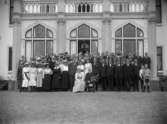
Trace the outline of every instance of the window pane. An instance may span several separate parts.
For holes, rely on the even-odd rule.
[[[128,24],[124,26],[123,29],[123,36],[126,37],[136,37],[136,33],[135,26],[131,24]]]
[[[48,40],[46,43],[46,55],[52,55],[53,53],[53,41],[52,40]]]
[[[53,36],[53,32],[51,30],[47,29],[47,33],[46,34],[47,38],[52,38]]]
[[[116,54],[121,54],[122,52],[122,40],[120,39],[116,39],[115,42],[115,50]]]
[[[37,38],[44,38],[45,36],[45,27],[41,25],[38,25],[34,27],[34,37]]]
[[[26,60],[29,61],[30,61],[31,55],[31,49],[32,51],[31,47],[32,48],[31,46],[32,42],[30,41],[25,41],[25,43],[26,47],[25,45],[26,51]]]
[[[122,37],[122,28],[118,29],[115,33],[115,37]]]
[[[45,56],[45,44],[44,40],[40,41],[34,41],[34,50],[33,48],[34,52],[34,57]]]
[[[144,32],[139,28],[137,28],[137,37],[144,37]]]
[[[80,26],[79,25],[78,32],[78,37],[81,38],[89,38],[90,36],[90,27],[84,24]]]
[[[27,31],[25,37],[27,38],[31,38],[32,36],[32,29],[31,29]]]
[[[91,43],[91,52],[93,55],[97,55],[98,51],[98,41],[96,40],[92,40]]]
[[[77,42],[75,41],[70,41],[70,51],[71,55],[74,54],[78,53],[77,52]]]
[[[98,32],[96,30],[92,29],[91,32],[91,37],[96,38],[98,37]]]
[[[8,51],[9,49],[8,54],[9,55],[8,58],[9,56],[8,61],[8,71],[12,71],[12,47],[9,47]]]
[[[144,41],[143,39],[140,40],[138,40],[138,54],[139,56],[143,56],[144,54],[144,49],[143,47],[144,43],[143,45]]]
[[[157,47],[157,69],[159,70],[163,70],[163,64],[162,51],[162,47]]]
[[[77,37],[77,29],[74,29],[72,32],[71,30],[70,37],[75,38]]]
[[[114,4],[112,2],[110,6],[110,11],[113,12],[114,12]]]
[[[136,55],[136,40],[134,39],[124,39],[123,42],[123,49],[124,55],[127,55],[132,54]]]

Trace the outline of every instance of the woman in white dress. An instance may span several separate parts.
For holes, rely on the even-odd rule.
[[[77,71],[75,75],[75,80],[73,90],[74,93],[78,92],[82,92],[85,91],[85,74],[83,69],[80,68],[83,66],[77,66]]]
[[[37,88],[42,88],[42,86],[44,75],[44,68],[41,63],[40,65],[39,63],[37,70]]]
[[[25,64],[23,68],[22,75],[23,75],[22,88],[27,88],[29,85],[29,79],[30,81],[29,74],[30,68],[28,63],[25,63]]]
[[[30,72],[29,70],[30,74],[29,72],[30,77],[29,86],[31,91],[32,87],[36,87],[37,85],[37,69],[34,63],[33,63],[30,68]]]
[[[91,64],[89,59],[87,59],[85,65],[85,76],[88,72],[91,73],[92,71],[92,64]]]

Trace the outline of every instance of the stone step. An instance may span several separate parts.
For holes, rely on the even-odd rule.
[[[0,84],[0,90],[8,90],[8,81],[2,81],[1,79]]]

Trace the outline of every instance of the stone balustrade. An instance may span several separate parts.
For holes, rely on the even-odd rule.
[[[24,0],[23,5],[24,13],[27,14],[53,14],[59,12],[59,7],[58,0]],[[132,13],[147,12],[148,8],[148,3],[150,3],[146,0],[147,1],[140,1],[142,0],[136,1],[127,0],[121,1],[122,0],[116,1],[112,1],[112,0],[108,3],[110,3],[110,6],[108,12],[115,13]],[[104,4],[102,3],[106,1],[100,2],[100,1],[98,2],[97,0],[93,2],[94,1],[89,2],[91,1],[85,2],[87,1],[77,1],[77,2],[72,0],[72,1],[65,2],[64,12],[69,13],[102,13],[103,11]]]

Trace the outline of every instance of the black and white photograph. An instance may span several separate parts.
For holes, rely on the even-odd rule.
[[[0,124],[167,124],[167,0],[0,0]]]

